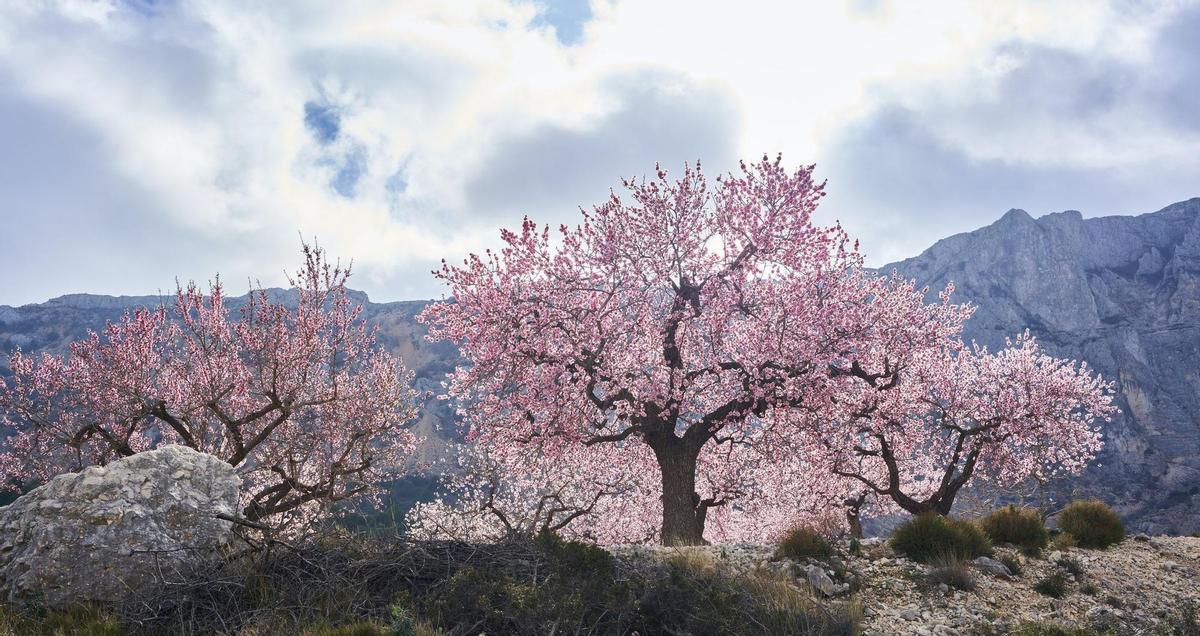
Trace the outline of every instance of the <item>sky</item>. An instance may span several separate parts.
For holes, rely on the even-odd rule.
[[[355,262],[352,285],[379,301],[442,297],[431,269],[498,244],[499,228],[518,226],[523,216],[554,224],[575,222],[579,208],[602,202],[620,181],[700,159],[710,175],[780,151],[790,166],[813,164],[828,184],[817,222],[840,222],[859,240],[872,266],[915,255],[940,238],[989,224],[1014,207],[1037,216],[1074,208],[1087,216],[1147,213],[1200,194],[1200,3],[1138,0],[704,2],[693,0],[432,0],[246,3],[239,0],[5,0],[0,15],[0,305],[39,302],[64,293],[146,294],[173,290],[176,279],[205,281],[217,274],[238,294],[252,281],[277,286],[300,259],[300,240],[316,240],[333,255]]]

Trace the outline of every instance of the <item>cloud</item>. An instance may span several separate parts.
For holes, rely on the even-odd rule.
[[[1090,216],[1145,213],[1196,195],[1198,162],[1166,165],[1153,161],[1130,162],[1117,170],[1098,166],[1050,165],[1023,162],[1021,157],[987,159],[973,158],[966,150],[946,142],[935,133],[936,122],[929,122],[919,113],[899,108],[885,108],[848,129],[831,143],[820,171],[831,180],[819,214],[825,221],[840,219],[853,236],[859,237],[870,264],[880,265],[912,256],[939,239],[992,223],[1010,208],[1021,208],[1036,216],[1072,209]]]
[[[466,185],[467,206],[503,220],[526,214],[543,223],[575,222],[579,207],[603,202],[621,178],[639,177],[650,173],[657,161],[670,171],[681,169],[684,163],[710,158],[727,163],[707,167],[711,169],[728,169],[738,141],[738,115],[730,97],[715,89],[703,87],[663,73],[645,73],[611,79],[612,92],[619,96],[614,110],[576,128],[547,123],[496,141],[490,154],[483,162],[487,169],[477,171]]]
[[[332,253],[356,260],[356,285],[380,299],[427,297],[441,292],[427,272],[439,261],[495,244],[498,226],[515,226],[523,213],[540,220],[569,221],[576,206],[597,203],[620,178],[701,158],[709,170],[728,169],[739,158],[783,151],[790,164],[815,162],[831,183],[822,218],[843,217],[877,259],[912,255],[940,236],[982,224],[1013,205],[1048,211],[1068,206],[1095,213],[1145,211],[1190,195],[1197,169],[1197,4],[999,0],[982,5],[940,0],[915,5],[884,0],[791,4],[755,0],[739,3],[514,0],[299,2],[250,5],[232,0],[162,1],[18,0],[0,6],[0,186],[0,215],[8,255],[0,302],[17,304],[75,291],[142,293],[172,286],[175,275],[282,283],[282,270],[294,260],[298,235],[318,238]]]
[[[1036,216],[1074,208],[1087,216],[1145,213],[1200,194],[1200,136],[1195,117],[1180,112],[1200,100],[1200,41],[1181,35],[1200,26],[1200,8],[1192,7],[1164,18],[1158,15],[1138,50],[1114,51],[1105,40],[1086,46],[1055,46],[1009,39],[997,42],[986,57],[993,70],[967,74],[954,82],[879,98],[871,111],[840,129],[825,145],[822,166],[832,182],[822,213],[842,218],[851,232],[861,237],[871,263],[881,264],[910,256],[939,238],[988,224],[1009,208],[1023,208]]]

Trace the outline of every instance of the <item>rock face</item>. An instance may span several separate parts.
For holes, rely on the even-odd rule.
[[[158,581],[212,558],[235,538],[229,521],[216,519],[217,513],[232,514],[237,508],[240,480],[231,466],[217,458],[174,444],[80,472],[59,475],[0,510],[0,594],[9,599],[37,599],[54,607],[87,600],[106,601],[117,599],[127,590]]]
[[[917,257],[885,266],[882,271],[894,269],[931,287],[931,296],[953,280],[957,299],[974,302],[979,310],[966,326],[965,337],[994,348],[1027,327],[1053,355],[1083,359],[1115,383],[1120,414],[1105,431],[1106,447],[1101,457],[1067,493],[1065,484],[1058,485],[1059,500],[1071,495],[1099,496],[1116,506],[1135,528],[1152,534],[1200,532],[1200,329],[1200,199],[1191,199],[1150,214],[1085,219],[1074,210],[1034,219],[1024,211],[1012,210],[991,226],[942,240]]]

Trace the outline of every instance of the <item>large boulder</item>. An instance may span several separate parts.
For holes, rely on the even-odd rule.
[[[215,457],[173,444],[79,472],[59,475],[0,510],[0,595],[11,600],[31,600],[55,607],[86,601],[111,602],[138,588],[168,580],[217,557],[235,538],[231,522],[217,518],[217,514],[233,515],[238,503],[240,479],[231,465]]]

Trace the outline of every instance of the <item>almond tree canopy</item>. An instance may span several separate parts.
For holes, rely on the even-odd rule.
[[[792,171],[766,157],[710,187],[698,165],[671,182],[660,168],[654,180],[624,181],[628,201],[617,196],[583,214],[582,224],[553,232],[526,219],[519,231],[502,231],[503,250],[470,256],[461,266],[444,265],[436,274],[449,285],[454,301],[430,305],[422,315],[432,338],[454,341],[470,363],[453,374],[449,394],[458,400],[474,436],[494,444],[527,445],[535,441],[542,454],[577,453],[602,445],[646,445],[653,455],[661,486],[661,540],[667,544],[701,544],[709,510],[730,504],[738,492],[699,492],[696,463],[707,446],[718,445],[789,443],[788,429],[808,425],[819,413],[848,412],[838,396],[854,394],[847,382],[877,393],[894,390],[911,352],[955,342],[971,309],[948,302],[925,304],[924,291],[901,279],[877,276],[864,269],[855,246],[838,226],[821,229],[810,221],[824,186],[813,182],[811,166]],[[606,466],[616,476],[642,464],[631,451],[629,464],[614,458]],[[738,483],[737,475],[707,474],[709,481]],[[743,470],[744,462],[729,462],[727,471]]]
[[[253,290],[238,314],[230,315],[219,279],[210,285],[207,296],[194,283],[178,287],[173,308],[137,309],[103,331],[71,345],[68,356],[12,354],[13,378],[0,384],[0,423],[17,431],[2,443],[0,470],[11,488],[48,479],[53,475],[107,462],[167,443],[182,444],[227,460],[244,476],[242,511],[248,521],[280,527],[312,520],[336,501],[377,492],[377,483],[403,468],[415,444],[405,425],[415,416],[411,376],[399,362],[376,345],[374,332],[359,317],[362,308],[349,300],[345,286],[350,270],[328,262],[321,249],[304,245],[305,265],[290,280],[297,292],[297,303],[273,302],[264,289]]]

